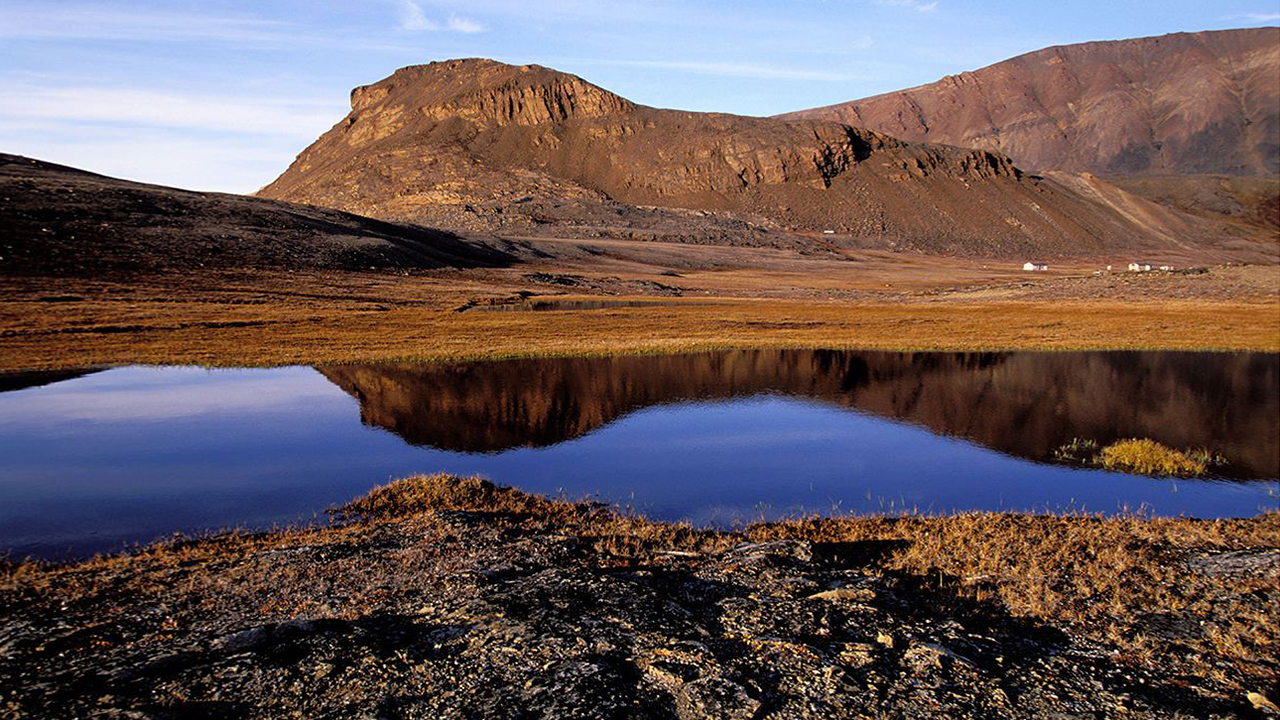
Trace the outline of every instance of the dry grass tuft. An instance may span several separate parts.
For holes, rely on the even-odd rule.
[[[550,499],[497,485],[480,476],[462,477],[441,473],[432,475],[417,475],[374,487],[369,493],[350,502],[333,512],[344,519],[382,520],[402,517],[430,511],[477,511],[526,515],[554,516],[561,520],[597,513],[599,505],[583,502],[576,503]]]
[[[575,501],[559,498],[548,498],[497,485],[482,477],[462,477],[442,473],[408,477],[380,486],[336,510],[335,514],[344,519],[371,522],[382,522],[430,512],[458,511],[488,514],[495,523],[523,524],[532,529],[575,535],[593,541],[597,549],[623,562],[662,550],[711,551],[729,546],[726,534],[704,529],[697,529],[686,523],[665,523],[655,522],[617,507],[590,500]]]
[[[1125,439],[1102,448],[1098,456],[1098,461],[1105,469],[1146,475],[1180,477],[1204,475],[1208,468],[1208,459],[1212,456],[1206,451],[1177,451],[1151,439]]]

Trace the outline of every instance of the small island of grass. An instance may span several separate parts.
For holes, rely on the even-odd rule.
[[[1211,468],[1225,464],[1225,458],[1206,449],[1192,449],[1178,450],[1148,438],[1135,438],[1120,440],[1101,448],[1096,441],[1077,438],[1059,448],[1054,454],[1055,459],[1063,462],[1087,466],[1097,466],[1111,471],[1158,477],[1200,477],[1206,475]]]

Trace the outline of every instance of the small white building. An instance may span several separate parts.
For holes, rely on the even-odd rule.
[[[1163,271],[1170,272],[1174,270],[1174,266],[1170,265],[1159,265],[1159,270]]]
[[[1134,272],[1150,272],[1154,267],[1149,263],[1131,262],[1128,266],[1128,270]]]
[[[1047,271],[1049,267],[1047,263],[1041,263],[1028,261],[1023,266],[1023,271]]]

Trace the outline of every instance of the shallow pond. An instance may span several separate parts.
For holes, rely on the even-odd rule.
[[[97,371],[0,376],[0,547],[16,557],[81,555],[180,532],[304,522],[386,480],[418,472],[479,473],[529,491],[615,501],[659,518],[725,525],[795,512],[1001,509],[1115,511],[1138,509],[1162,515],[1247,516],[1276,506],[1280,456],[1280,356],[1269,354],[1151,353],[903,353],[823,351],[733,351],[672,356],[512,360],[479,363],[228,369],[128,367]],[[1229,460],[1216,481],[1155,479],[1054,465],[1053,451],[1076,436],[1106,443],[1125,437],[1149,437],[1174,447],[1209,447]]]

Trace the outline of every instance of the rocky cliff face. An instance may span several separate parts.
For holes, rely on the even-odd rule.
[[[436,120],[458,118],[484,126],[537,125],[548,122],[604,116],[631,111],[636,107],[627,100],[575,77],[535,66],[523,66],[516,72],[510,72],[510,66],[490,61],[455,61],[439,67],[434,65],[402,68],[386,81],[355,89],[352,94],[352,109],[356,112],[375,107],[393,93],[405,99],[411,96],[426,116]]]
[[[785,115],[787,119],[830,120],[869,128],[911,141],[948,143],[1006,154],[1025,169],[1154,175],[1216,173],[1239,175],[1280,175],[1280,28],[1178,34],[1112,42],[1094,42],[1045,49],[912,89]]]
[[[447,228],[529,233],[572,217],[589,218],[611,203],[695,210],[785,231],[834,231],[842,241],[887,247],[990,254],[1101,252],[1115,247],[1157,249],[1213,237],[1213,227],[1151,204],[1141,225],[1118,209],[1055,179],[1024,176],[1005,155],[986,150],[907,142],[841,122],[772,119],[662,110],[640,106],[573,76],[536,66],[515,67],[485,60],[459,60],[402,69],[383,81],[354,91],[351,114],[303,152],[284,174],[259,194]]]

